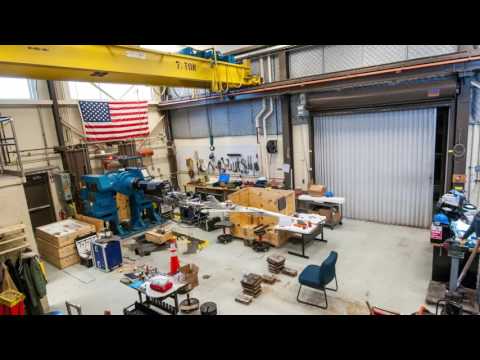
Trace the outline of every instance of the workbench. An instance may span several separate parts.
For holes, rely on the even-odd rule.
[[[188,284],[184,282],[179,281],[173,276],[169,276],[173,284],[172,288],[167,291],[163,293],[161,297],[156,297],[154,298],[147,295],[146,285],[145,281],[140,287],[132,287],[132,284],[125,285],[130,288],[137,291],[139,299],[139,303],[149,308],[152,307],[165,312],[171,315],[175,315],[178,314],[179,310],[178,293],[182,291]],[[173,306],[165,301],[169,298],[173,299],[174,304]],[[145,300],[142,298],[145,297]]]
[[[325,222],[325,217],[320,215],[312,214],[298,214],[299,218],[307,222],[307,221],[311,222],[313,226],[305,229],[298,227],[290,225],[283,225],[279,224],[274,227],[275,230],[280,231],[284,231],[298,235],[300,235],[302,246],[302,252],[300,253],[289,251],[289,254],[307,259],[309,259],[309,256],[305,255],[305,245],[314,241],[317,241],[327,243],[328,241],[324,239],[324,232],[323,230]],[[317,238],[318,235],[322,235],[320,239]]]
[[[327,217],[325,225],[330,227],[332,230],[338,225],[342,225],[343,215],[343,205],[346,199],[342,197],[318,197],[305,194],[301,195],[297,198],[297,211],[303,211],[313,213],[318,213]]]
[[[202,194],[215,196],[218,200],[223,202],[227,200],[229,195],[239,190],[240,188],[217,187],[211,185],[206,184],[208,185],[199,185],[195,186],[195,192]]]

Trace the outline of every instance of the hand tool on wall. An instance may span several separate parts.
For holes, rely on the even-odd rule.
[[[258,154],[256,154],[256,160],[254,164],[254,169],[256,173],[257,171],[257,174],[260,170],[258,159]]]
[[[242,165],[241,172],[241,173],[246,174],[248,174],[248,166],[246,161],[243,157],[240,161],[241,167]]]
[[[213,159],[210,159],[210,160],[208,164],[208,168],[207,172],[210,173],[215,173],[215,167],[216,169],[215,163]]]

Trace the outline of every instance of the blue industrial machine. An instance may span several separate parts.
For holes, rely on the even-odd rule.
[[[215,60],[225,62],[236,64],[235,56],[231,55],[223,55],[221,52],[217,51],[212,50],[214,49],[203,50],[199,50],[189,47],[187,47],[182,49],[177,53],[184,55],[193,56],[208,59]]]
[[[170,183],[166,181],[154,181],[145,168],[126,168],[99,175],[83,175],[82,179],[86,187],[80,190],[80,198],[82,199],[83,211],[85,215],[101,219],[109,222],[111,231],[121,236],[125,236],[135,232],[144,230],[151,226],[162,222],[161,217],[155,209],[153,205],[155,197],[164,193],[170,189]],[[120,193],[129,197],[130,210],[131,216],[130,223],[127,230],[121,223],[119,219],[116,200],[116,193]]]

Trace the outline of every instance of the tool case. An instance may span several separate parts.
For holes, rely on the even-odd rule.
[[[95,240],[91,242],[92,246],[92,253],[94,261],[95,266],[100,270],[106,272],[110,272],[115,269],[121,266],[123,261],[122,257],[121,246],[120,240],[115,239],[107,241],[103,240]]]

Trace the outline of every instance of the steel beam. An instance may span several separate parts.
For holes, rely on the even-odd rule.
[[[1,45],[0,50],[0,76],[24,77],[36,79],[117,83],[198,88],[208,88],[217,92],[248,86],[260,85],[260,77],[251,75],[250,61],[246,60],[241,64],[235,64],[196,57],[170,53],[166,53],[144,49],[134,46],[108,45]]]
[[[231,91],[226,96],[220,95],[213,95],[197,99],[179,100],[173,100],[159,104],[163,111],[173,109],[236,101],[246,100],[268,96],[313,92],[337,90],[361,86],[406,80],[413,80],[439,76],[448,76],[459,72],[480,70],[480,49],[467,52],[440,56],[432,58],[413,60],[400,63],[382,65],[333,73],[312,76],[275,82],[251,88]]]

